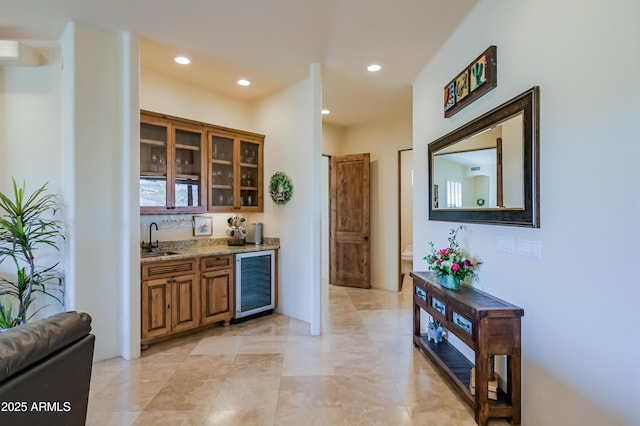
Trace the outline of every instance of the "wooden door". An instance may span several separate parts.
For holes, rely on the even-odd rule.
[[[142,281],[142,307],[141,312],[142,316],[141,327],[141,341],[144,342],[154,337],[162,336],[171,332],[171,278],[160,278],[150,280]]]
[[[370,208],[369,165],[370,161],[368,153],[331,157],[330,166],[330,283],[336,285],[363,288],[370,288],[370,244],[369,240],[370,224],[369,214]]]
[[[233,315],[233,269],[228,269],[209,272],[202,274],[200,298],[201,308],[201,324],[207,324],[219,321],[227,321],[231,319]]]
[[[172,304],[172,331],[181,331],[197,327],[199,325],[198,293],[198,287],[196,283],[196,275],[185,275],[181,276],[177,276],[173,278]]]

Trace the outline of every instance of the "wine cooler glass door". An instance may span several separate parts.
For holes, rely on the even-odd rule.
[[[274,286],[275,254],[273,250],[263,251],[239,254],[236,254],[236,267],[235,271],[236,279],[236,318],[247,316],[273,309],[275,305]]]

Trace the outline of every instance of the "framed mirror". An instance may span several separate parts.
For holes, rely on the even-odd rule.
[[[429,220],[531,227],[540,227],[539,218],[539,87],[536,86],[446,135],[428,144],[429,171]]]

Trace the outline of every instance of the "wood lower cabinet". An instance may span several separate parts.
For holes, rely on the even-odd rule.
[[[141,342],[145,343],[150,339],[161,336],[168,335],[171,331],[171,313],[170,308],[171,302],[171,281],[168,279],[156,279],[142,282],[142,307]]]
[[[199,325],[198,304],[198,283],[196,275],[186,275],[173,278],[172,295],[172,307],[171,311],[172,317],[172,332],[182,331],[194,328]]]
[[[231,254],[176,261],[154,262],[142,265],[141,274],[141,344],[146,345],[154,341],[179,332],[195,329],[201,326],[219,322],[228,325],[233,317],[234,309],[234,256]]]
[[[223,321],[223,325],[227,326],[233,317],[234,307],[234,284],[233,255],[225,255],[201,258],[200,304],[201,310],[200,314],[201,320],[201,324],[208,324]]]
[[[196,260],[187,260],[151,263],[142,265],[141,300],[141,343],[146,344],[153,340],[171,334],[191,329],[199,326],[199,287]]]

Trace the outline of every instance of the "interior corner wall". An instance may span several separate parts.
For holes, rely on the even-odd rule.
[[[292,179],[294,187],[293,197],[289,203],[283,206],[277,205],[265,194],[264,220],[269,226],[269,234],[280,238],[281,248],[279,252],[279,302],[278,311],[288,316],[307,322],[311,322],[311,301],[313,277],[312,273],[314,260],[312,253],[320,248],[313,249],[313,233],[312,226],[320,226],[320,223],[312,224],[312,219],[315,215],[312,207],[316,202],[313,197],[319,198],[318,194],[310,190],[313,184],[312,179],[313,161],[320,162],[320,153],[314,159],[312,112],[313,82],[308,78],[293,85],[261,102],[257,110],[257,126],[266,136],[265,142],[264,165],[265,183],[277,171],[283,171]]]
[[[12,177],[19,186],[26,185],[26,193],[30,194],[43,184],[47,183],[47,193],[58,195],[62,194],[62,182],[60,176],[61,147],[60,126],[60,72],[61,62],[56,46],[50,46],[52,54],[48,56],[46,63],[36,67],[13,67],[0,68],[0,192],[12,195]],[[47,247],[41,248],[36,252],[36,262],[41,265],[50,265],[60,260],[60,255],[64,258],[67,254],[62,241],[60,253]],[[43,317],[62,311],[63,307],[50,299],[39,295],[33,298],[33,308],[47,307],[37,313],[36,318]],[[15,267],[9,262],[3,262],[0,266],[0,272],[15,275]],[[65,214],[65,201],[63,197],[62,215]],[[39,44],[51,44],[45,42]]]
[[[447,230],[459,224],[427,221],[427,144],[536,85],[540,86],[540,207],[541,225],[540,229],[470,224],[460,235],[461,244],[485,263],[480,267],[478,288],[524,308],[522,323],[522,403],[523,425],[609,425],[638,424],[640,409],[637,399],[640,374],[637,359],[637,308],[640,292],[631,264],[640,257],[640,198],[638,194],[640,146],[637,134],[640,56],[640,4],[635,0],[608,2],[583,2],[577,9],[573,3],[548,0],[481,0],[414,81],[414,268],[425,270],[426,243],[432,239],[439,248],[447,245]],[[497,45],[498,86],[447,120],[443,118],[442,87],[489,45]],[[543,249],[541,259],[518,255],[519,239],[540,241]],[[497,251],[496,237],[514,238],[515,254]]]
[[[48,181],[48,192],[59,193],[61,185],[59,177],[60,160],[60,115],[59,111],[60,85],[59,69],[61,65],[59,57],[54,57],[49,63],[36,67],[12,67],[0,68],[0,163],[0,191],[5,192],[12,191],[11,177],[14,177],[20,186],[24,180],[27,185],[27,191],[33,190]]]
[[[346,133],[346,127],[328,123],[323,123],[322,128],[322,154],[327,156],[340,155],[343,147],[344,140]]]
[[[370,213],[371,285],[376,288],[393,291],[397,291],[399,282],[398,226],[399,222],[398,207],[399,184],[398,175],[398,150],[411,148],[412,139],[412,115],[407,115],[354,126],[347,127],[341,154],[370,153]]]

